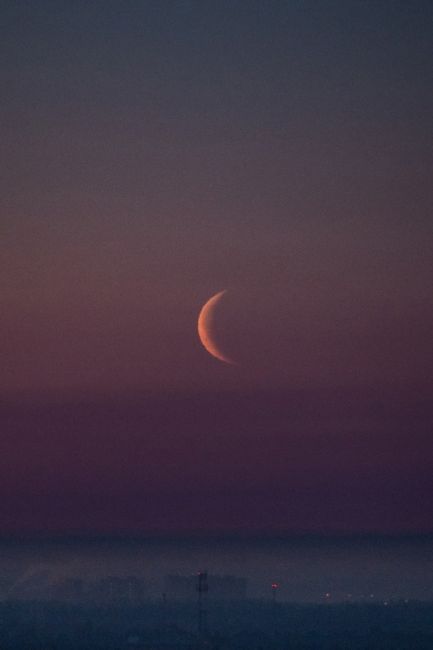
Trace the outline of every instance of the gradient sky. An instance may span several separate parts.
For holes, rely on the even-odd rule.
[[[24,1],[3,3],[0,48],[2,97],[0,105],[1,165],[0,472],[0,526],[4,533],[170,531],[413,532],[433,530],[432,341],[433,315],[432,125],[433,99],[431,41],[433,10],[431,2],[186,1]],[[241,365],[228,367],[206,354],[196,335],[196,319],[201,306],[215,291],[229,289],[217,312],[217,344]]]

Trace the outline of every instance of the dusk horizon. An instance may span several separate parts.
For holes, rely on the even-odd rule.
[[[265,391],[206,393],[137,393],[126,396],[63,398],[16,399],[3,402],[0,409],[5,445],[15,448],[17,431],[24,446],[44,446],[45,454],[32,459],[34,469],[22,476],[20,492],[2,501],[3,532],[14,534],[47,531],[57,533],[113,534],[209,532],[239,532],[342,533],[411,534],[432,532],[430,500],[419,496],[429,494],[431,475],[424,450],[430,436],[428,427],[430,404],[419,392],[403,402],[395,392],[385,396],[352,389],[301,389],[294,391]],[[3,457],[3,484],[17,484],[16,468],[24,461],[19,449],[11,466],[12,451]],[[279,454],[265,460],[274,448]],[[407,481],[400,483],[403,471]],[[388,445],[392,432],[393,448]],[[416,419],[417,432],[411,428]],[[326,469],[321,456],[326,455]],[[308,410],[308,422],[303,415]]]
[[[433,254],[433,4],[432,0],[7,0],[2,5],[0,51],[0,160],[0,650],[407,650],[430,650],[433,646]]]

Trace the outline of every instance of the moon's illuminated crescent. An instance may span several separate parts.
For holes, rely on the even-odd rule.
[[[198,334],[201,342],[205,349],[214,357],[223,362],[236,365],[234,361],[222,353],[218,348],[213,336],[214,314],[215,308],[218,303],[226,292],[226,290],[223,290],[211,297],[204,305],[199,313],[198,322]]]

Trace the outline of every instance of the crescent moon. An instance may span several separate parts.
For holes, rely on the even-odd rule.
[[[199,313],[198,322],[198,334],[202,344],[209,354],[221,361],[229,364],[236,365],[236,362],[226,356],[223,352],[219,350],[217,345],[213,337],[213,333],[215,316],[215,309],[217,305],[226,292],[226,290],[223,290],[212,296],[204,305]]]

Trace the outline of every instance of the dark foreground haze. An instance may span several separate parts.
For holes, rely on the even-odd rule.
[[[151,648],[277,649],[330,650],[387,648],[411,650],[433,648],[433,541],[431,537],[381,538],[327,538],[306,537],[270,539],[217,539],[79,540],[1,542],[0,648],[5,649],[96,649]],[[203,594],[198,592],[199,574],[205,570]]]

